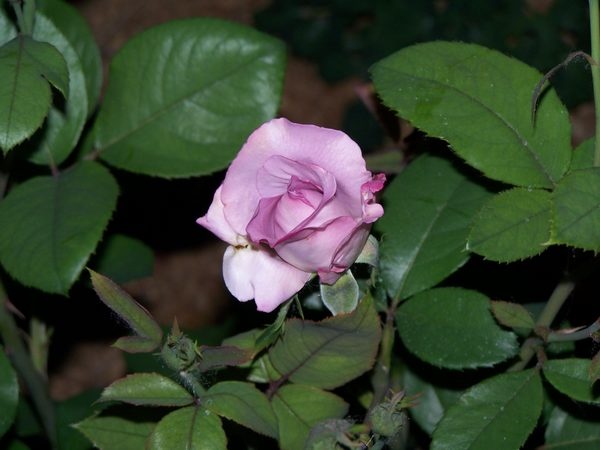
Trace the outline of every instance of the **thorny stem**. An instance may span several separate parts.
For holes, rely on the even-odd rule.
[[[374,390],[374,394],[371,402],[370,409],[383,401],[390,387],[390,378],[391,360],[394,342],[394,316],[395,308],[391,307],[386,313],[386,320],[384,326],[379,355],[374,371],[372,382]]]
[[[600,167],[600,65],[600,9],[598,0],[589,0],[590,20],[591,48],[591,53],[592,59],[596,62],[591,66],[594,94],[594,99],[596,115],[596,131],[594,161],[594,167]]]
[[[0,280],[0,335],[4,343],[7,353],[20,376],[21,376],[28,388],[32,399],[39,414],[52,448],[56,448],[56,426],[54,406],[49,396],[47,388],[47,384],[42,374],[37,371],[31,359],[21,338],[19,330],[12,315],[8,310],[6,304],[8,299]]]
[[[561,281],[555,288],[536,322],[535,327],[536,330],[544,330],[549,328],[566,300],[574,289],[575,283],[570,277]],[[516,371],[523,370],[534,356],[535,356],[538,339],[527,339],[522,347],[520,354],[520,361],[510,367],[509,371]]]
[[[183,370],[179,372],[179,376],[184,383],[196,398],[200,398],[206,391],[202,386],[194,374],[189,371]]]

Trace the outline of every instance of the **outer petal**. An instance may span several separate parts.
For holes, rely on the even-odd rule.
[[[224,206],[221,199],[222,184],[215,192],[212,203],[209,208],[208,212],[203,216],[197,219],[196,223],[206,228],[227,243],[235,245],[240,244],[238,236],[225,217],[224,212]]]
[[[276,246],[275,249],[282,259],[295,266],[308,272],[329,271],[333,262],[336,251],[348,238],[353,232],[357,226],[357,222],[352,217],[339,217],[331,222],[325,227],[321,229],[306,229],[299,232],[291,239],[283,241]]]
[[[300,270],[288,264],[267,250],[259,249],[249,246],[237,248],[231,246],[226,249],[223,261],[223,274],[226,285],[230,291],[238,300],[243,301],[254,299],[259,311],[268,312],[272,311],[300,290],[310,278],[311,274]]]
[[[359,146],[346,135],[340,131],[309,125],[294,124],[284,119],[275,119],[261,126],[251,135],[228,170],[223,186],[222,200],[226,206],[226,215],[232,227],[240,234],[245,234],[245,228],[252,218],[260,200],[260,196],[256,187],[256,176],[261,168],[271,156],[280,156],[296,161],[313,164],[332,174],[337,182],[336,198],[349,209],[350,215],[357,218],[362,216],[361,186],[371,180],[371,173],[367,170]]]

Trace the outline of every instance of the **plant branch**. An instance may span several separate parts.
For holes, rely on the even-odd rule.
[[[584,339],[591,338],[593,334],[600,330],[600,317],[595,322],[587,327],[570,332],[565,330],[551,331],[548,335],[546,342],[572,341],[582,340]]]
[[[535,330],[542,333],[550,327],[564,303],[575,287],[575,282],[569,277],[558,283],[547,302],[543,310],[537,320],[535,326]],[[537,348],[543,341],[535,338],[533,339],[527,339],[522,346],[520,354],[520,361],[509,368],[509,371],[516,371],[523,370],[535,355]]]
[[[395,312],[395,308],[393,307],[386,312],[386,320],[384,326],[380,348],[379,356],[375,366],[372,382],[374,393],[373,398],[371,402],[370,409],[383,401],[390,387],[390,375],[391,361],[395,335],[394,320]]]
[[[600,60],[600,15],[599,0],[589,0],[590,20],[591,48],[592,58],[596,64],[591,65],[594,94],[594,101],[596,113],[596,123],[594,163],[594,167],[600,167],[600,67],[598,63]]]
[[[52,448],[56,448],[56,423],[54,406],[49,396],[47,388],[47,384],[42,375],[36,369],[20,336],[20,332],[12,315],[7,308],[7,304],[8,298],[0,281],[0,335],[4,343],[8,355],[19,374],[25,382],[29,390],[32,399],[38,412]]]

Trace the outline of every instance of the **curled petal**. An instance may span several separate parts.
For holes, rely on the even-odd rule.
[[[197,219],[196,223],[204,227],[226,242],[233,245],[240,244],[238,235],[231,226],[224,215],[224,206],[221,199],[222,184],[216,191],[214,195],[212,204],[211,204],[207,213],[203,216]]]
[[[223,274],[226,286],[235,298],[241,301],[246,301],[254,299],[259,311],[270,312],[298,292],[310,278],[311,274],[300,270],[288,264],[271,252],[265,249],[248,246],[241,247],[228,247],[225,253],[223,261]]]
[[[359,146],[343,132],[311,125],[295,124],[282,118],[270,121],[258,128],[250,137],[230,166],[225,179],[222,197],[226,210],[226,215],[232,227],[240,234],[245,234],[246,227],[253,217],[262,197],[256,185],[257,175],[271,157],[275,156],[316,166],[330,174],[337,182],[336,197],[348,210],[347,214],[356,217],[362,216],[361,193],[361,186],[372,179],[372,174],[367,170]]]
[[[356,221],[350,217],[339,217],[323,228],[319,229],[305,229],[299,232],[293,237],[287,240],[280,242],[275,248],[276,252],[287,262],[307,272],[330,271],[336,249],[345,242],[348,236],[350,236],[357,225]]]

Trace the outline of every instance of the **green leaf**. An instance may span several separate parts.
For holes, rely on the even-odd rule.
[[[596,404],[600,404],[600,389],[595,387],[589,377],[591,361],[587,359],[571,358],[559,359],[549,360],[544,363],[543,370],[544,375],[548,382],[559,391],[573,399],[583,402]]]
[[[361,252],[357,258],[355,262],[360,263],[367,264],[372,266],[377,267],[379,262],[379,244],[377,238],[370,234]]]
[[[94,401],[98,398],[99,390],[94,389],[77,395],[57,404],[56,407],[58,448],[61,450],[91,450],[91,445],[88,440],[71,425],[82,420],[93,412],[92,407]]]
[[[405,392],[408,397],[418,396],[414,405],[409,410],[410,415],[415,421],[427,434],[431,435],[435,428],[450,406],[456,403],[462,392],[458,390],[450,389],[436,385],[425,380],[407,368],[405,368],[403,379]]]
[[[20,35],[0,47],[0,79],[5,80],[0,86],[0,147],[6,152],[32,135],[35,130],[41,126],[48,112],[51,101],[51,92],[48,82],[55,86],[66,98],[68,93],[69,74],[66,62],[61,53],[53,46],[47,43],[37,41],[27,36]]]
[[[280,42],[245,26],[214,19],[203,18],[170,22],[147,30],[128,42],[115,57],[111,63],[108,88],[95,126],[96,146],[104,160],[117,167],[135,172],[166,177],[179,177],[208,174],[226,167],[248,136],[256,127],[274,116],[279,105],[284,67],[284,49]]]
[[[162,331],[160,327],[154,320],[149,313],[130,296],[117,285],[109,279],[89,269],[90,274],[93,286],[100,299],[111,309],[129,324],[129,325],[138,336],[150,340],[155,346],[151,349],[145,351],[151,351],[159,346],[162,340]]]
[[[600,446],[600,420],[596,420],[577,417],[570,414],[556,406],[552,412],[545,433],[545,445],[540,450],[554,449],[567,450],[597,450]]]
[[[118,194],[118,187],[112,175],[102,166],[93,162],[83,162],[55,176],[43,176],[30,179],[12,189],[0,204],[0,260],[5,269],[15,278],[25,285],[35,287],[47,292],[65,294],[76,280],[101,237],[115,207]]]
[[[381,331],[378,316],[373,307],[371,297],[364,297],[354,312],[329,318],[317,323],[306,320],[292,319],[286,322],[284,335],[269,351],[269,359],[273,367],[283,376],[296,383],[305,384],[327,389],[338,387],[357,377],[372,367],[381,336]]]
[[[247,343],[245,341],[243,348],[253,349],[253,353],[256,354],[275,342],[283,332],[286,318],[290,307],[294,299],[290,299],[279,308],[275,321],[263,330],[258,335],[253,342],[251,341]]]
[[[377,63],[372,70],[375,89],[385,104],[418,128],[433,136],[446,140],[459,155],[490,178],[525,187],[552,188],[568,168],[571,156],[569,115],[553,89],[548,89],[539,104],[534,124],[532,120],[531,100],[532,94],[542,75],[534,69],[519,61],[487,48],[472,44],[439,41],[410,46],[399,51]]]
[[[291,384],[281,387],[275,394],[271,400],[274,412],[278,422],[279,447],[286,450],[302,450],[312,427],[325,420],[335,418],[341,418],[348,412],[348,406],[342,399],[331,393],[309,386]]]
[[[572,160],[571,162],[570,171],[572,171],[584,169],[588,169],[593,167],[595,147],[595,142],[594,138],[590,138],[579,145],[573,152]]]
[[[107,237],[100,245],[98,251],[99,255],[95,261],[94,268],[95,271],[103,274],[118,284],[123,284],[129,281],[146,277],[152,275],[154,267],[154,255],[152,250],[141,241],[122,234],[115,234]]]
[[[166,415],[158,424],[144,448],[151,450],[170,450],[176,448],[180,448],[188,450],[226,450],[227,440],[219,416],[200,406],[181,408]]]
[[[520,304],[502,301],[491,301],[490,304],[491,309],[494,316],[499,323],[510,328],[517,328],[530,330],[534,328],[535,323],[530,313],[525,307]]]
[[[277,421],[270,404],[265,394],[256,389],[253,384],[236,381],[224,381],[213,385],[201,399],[202,405],[211,411],[221,416],[234,421],[256,432],[270,437],[277,438]]]
[[[593,383],[600,379],[600,351],[598,351],[594,357],[592,359],[590,363],[589,374],[589,380]]]
[[[99,401],[103,402],[108,401],[118,401],[138,405],[161,406],[185,406],[191,404],[194,400],[191,394],[180,385],[171,379],[156,373],[137,373],[125,377],[114,382],[106,388],[104,390]]]
[[[29,447],[21,441],[19,440],[12,440],[8,445],[5,450],[30,450],[30,447]]]
[[[97,448],[104,450],[137,450],[144,449],[148,438],[156,426],[156,423],[147,421],[135,421],[125,418],[117,416],[94,416],[81,421],[73,426],[87,437]]]
[[[548,191],[519,188],[515,188],[496,195],[485,204],[475,221],[467,242],[467,250],[477,253],[488,259],[499,262],[509,262],[534,256],[545,250],[551,236],[551,195]]]
[[[600,172],[600,168],[591,168],[571,172],[560,182],[553,194],[554,206],[554,214],[555,242],[595,251],[600,251],[600,228],[598,224],[600,220]]]
[[[0,437],[4,435],[11,426],[14,421],[19,401],[19,386],[16,374],[2,346],[0,346],[0,411],[3,411],[0,415]],[[4,307],[2,304],[0,307]]]
[[[99,49],[91,30],[85,19],[82,16],[74,7],[64,1],[50,0],[36,0],[36,8],[46,16],[57,28],[60,32],[68,41],[77,54],[85,76],[85,82],[87,97],[88,115],[92,113],[98,101],[99,96],[102,83],[102,63]],[[37,22],[36,28],[40,26]]]
[[[441,420],[433,434],[431,450],[459,450],[463,449],[476,450],[513,450],[520,447],[534,428],[542,410],[543,398],[542,382],[538,372],[534,369],[521,372],[501,374],[480,383],[467,390]]]
[[[238,366],[243,365],[251,360],[254,354],[252,350],[245,349],[232,346],[200,346],[199,349],[201,356],[200,360],[196,363],[196,369],[202,372],[226,366]]]
[[[66,61],[69,72],[69,96],[64,107],[52,106],[49,111],[45,124],[36,137],[31,143],[33,148],[29,158],[31,162],[44,165],[52,164],[59,165],[67,158],[72,149],[76,146],[84,126],[88,110],[88,100],[85,81],[85,77],[79,56],[71,43],[49,19],[43,15],[38,13],[36,17],[36,24],[33,36],[38,40],[50,43],[60,51]]]
[[[449,287],[429,290],[415,296],[403,304],[397,311],[396,322],[399,335],[407,349],[423,360],[435,366],[453,369],[462,369],[480,367],[489,367],[516,355],[518,351],[518,342],[514,332],[502,330],[496,323],[489,309],[489,301],[484,295],[474,291]]]
[[[350,313],[357,307],[359,298],[359,287],[351,271],[347,270],[333,285],[320,284],[320,294],[324,304],[330,312],[334,315]]]
[[[470,256],[464,249],[470,226],[473,217],[490,194],[482,187],[468,179],[448,160],[428,155],[424,155],[410,164],[386,189],[383,198],[386,214],[374,225],[382,236],[380,248],[380,263],[381,275],[389,295],[394,298],[404,298],[435,285],[463,265]]]

